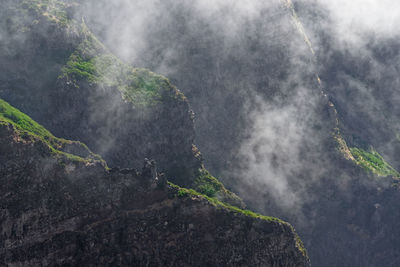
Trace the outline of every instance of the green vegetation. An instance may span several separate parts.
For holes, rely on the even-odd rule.
[[[335,128],[333,137],[337,143],[337,148],[340,154],[344,156],[347,160],[351,160],[365,170],[374,174],[378,176],[391,176],[400,177],[400,173],[387,163],[381,155],[371,147],[368,151],[355,147],[349,148],[346,142],[343,137],[340,133],[339,128]]]
[[[226,189],[222,183],[218,179],[214,177],[204,168],[199,169],[193,184],[193,188],[198,192],[202,194],[212,198],[216,198],[224,201],[225,202],[235,203],[235,205],[242,205],[242,200],[236,195],[230,191]]]
[[[288,223],[277,218],[269,216],[265,216],[254,212],[250,210],[245,210],[228,204],[220,201],[215,198],[199,192],[195,190],[191,189],[182,188],[168,181],[170,187],[176,190],[176,196],[180,198],[191,197],[201,197],[207,200],[211,204],[217,208],[224,209],[239,214],[250,217],[267,221],[275,222],[283,224],[289,226],[293,232],[295,236],[295,242],[296,246],[303,255],[307,257],[307,252],[305,247],[299,236],[296,232],[294,228]],[[202,175],[207,176],[211,176],[205,169]],[[213,176],[212,178],[216,180]]]
[[[199,169],[199,172],[197,177],[194,182],[195,186],[195,190],[202,194],[206,195],[209,197],[215,197],[216,193],[220,191],[225,189],[222,183],[219,181],[209,173],[206,169],[202,168],[203,169]]]
[[[98,74],[97,75],[97,70],[95,66],[92,61],[87,61],[83,60],[81,56],[77,55],[72,55],[67,63],[67,66],[63,68],[64,74],[65,74],[72,78],[74,81],[84,79],[92,83],[96,81]]]
[[[204,194],[202,194],[192,189],[190,189],[182,188],[170,182],[168,182],[169,186],[175,189],[176,191],[176,196],[181,198],[186,197],[202,197],[206,199],[209,203],[218,208],[221,208],[226,209],[235,213],[244,215],[246,216],[264,220],[269,221],[273,221],[287,225],[289,224],[277,218],[268,216],[261,215],[252,211],[248,210],[244,210],[239,208],[220,201],[215,198],[210,197]]]
[[[63,26],[67,26],[70,21],[67,14],[66,10],[67,4],[57,0],[23,0],[18,10],[28,13],[26,15],[37,17],[41,15],[45,16],[51,21]]]
[[[163,98],[163,92],[172,91],[172,87],[167,79],[159,75],[157,75],[145,69],[134,69],[122,63],[116,58],[109,54],[95,56],[86,61],[79,53],[74,53],[69,59],[62,71],[63,73],[61,77],[66,77],[77,85],[79,81],[84,81],[101,86],[116,86],[121,92],[124,99],[130,101],[137,107],[145,107],[160,103]]]
[[[384,160],[382,156],[371,147],[368,151],[358,148],[353,147],[349,149],[356,160],[354,161],[364,169],[373,173],[379,176],[394,176],[398,177],[400,176],[399,172],[392,167]]]
[[[156,74],[145,69],[131,69],[128,73],[126,80],[126,85],[119,88],[123,94],[124,98],[131,101],[135,106],[141,106],[141,107],[154,105],[160,103],[164,96],[166,92],[168,96],[174,96],[174,92],[175,90],[166,78],[162,76]]]
[[[295,242],[296,246],[303,255],[307,257],[307,252],[305,247],[299,236],[296,232],[294,228],[288,223],[277,218],[269,216],[265,216],[254,212],[249,210],[244,210],[239,208],[220,201],[215,198],[206,195],[191,189],[182,188],[168,181],[169,186],[176,191],[176,196],[180,198],[191,197],[197,197],[195,198],[201,197],[207,200],[211,204],[217,208],[224,209],[239,214],[250,217],[267,221],[280,223],[289,226],[293,232],[295,236]],[[204,170],[208,175],[208,171]]]
[[[90,83],[102,83],[102,76],[113,66],[119,63],[117,59],[111,55],[105,53],[105,48],[89,30],[83,22],[81,25],[81,34],[83,38],[81,43],[73,54],[69,58],[68,62],[62,69],[62,73],[59,78],[66,78],[76,84],[79,81],[86,81]]]
[[[180,189],[179,189],[177,193],[177,196],[180,198],[188,196],[190,194],[186,191],[188,190]]]
[[[18,110],[19,109],[14,108],[6,102],[0,98],[0,120],[3,124],[5,122],[13,124],[18,129],[28,132],[40,137],[41,139],[48,140],[54,138],[49,131],[48,131],[42,126],[37,123],[25,114]]]
[[[295,231],[295,230],[291,225],[292,229],[292,230],[295,234],[296,247],[298,248],[303,255],[303,256],[307,257],[307,251],[302,241],[299,236]]]
[[[144,69],[136,69],[123,62],[108,52],[106,48],[102,45],[86,26],[84,22],[78,23],[68,17],[68,9],[74,5],[73,1],[69,3],[63,1],[55,0],[22,0],[13,4],[12,11],[8,11],[4,14],[16,30],[25,32],[30,30],[33,26],[43,21],[43,17],[60,25],[62,29],[68,28],[68,33],[72,33],[80,39],[80,44],[74,53],[70,56],[59,77],[66,78],[77,87],[81,86],[85,82],[99,87],[112,86],[119,89],[123,98],[132,103],[134,107],[142,108],[154,106],[159,104],[168,98],[175,99],[184,99],[183,95],[164,77]],[[20,21],[16,20],[15,18],[24,18]]]
[[[82,158],[78,156],[63,152],[62,149],[67,145],[78,145],[84,148],[89,151],[85,144],[75,141],[71,141],[55,137],[47,130],[42,126],[33,120],[28,116],[17,109],[13,107],[6,102],[0,98],[0,124],[5,125],[12,124],[19,135],[25,137],[29,137],[39,139],[49,146],[50,150],[57,155],[62,156],[74,161],[92,161],[95,159],[101,159],[98,155],[93,154],[89,152],[90,158]]]
[[[82,27],[82,32],[84,39],[79,47],[70,57],[67,63],[63,68],[60,78],[66,78],[78,86],[79,82],[86,81],[100,87],[109,86],[113,86],[119,89],[124,99],[130,102],[136,107],[148,107],[158,104],[167,97],[176,98],[183,98],[183,95],[174,87],[170,83],[165,77],[156,74],[146,69],[136,69],[124,63],[116,57],[106,51],[102,45],[87,29],[83,24]]]

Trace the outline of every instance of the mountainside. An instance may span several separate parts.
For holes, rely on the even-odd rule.
[[[165,0],[132,1],[120,0],[4,0],[0,5],[0,99],[0,155],[1,203],[2,244],[0,258],[11,265],[79,264],[83,265],[286,266],[309,266],[305,248],[314,266],[349,266],[376,267],[400,265],[399,237],[400,159],[399,35],[387,18],[396,17],[390,10],[365,13],[368,6],[379,7],[378,2],[305,0],[203,1]],[[290,225],[279,220],[242,210],[246,205],[257,212],[280,218],[291,223],[304,241],[304,249]],[[360,21],[368,18],[367,29],[359,28]],[[139,172],[145,157],[145,167]]]
[[[305,248],[291,225],[276,218],[264,216],[242,209],[245,205],[241,199],[231,192],[205,169],[200,152],[194,144],[193,114],[185,96],[164,77],[145,69],[134,68],[118,59],[93,35],[84,22],[73,19],[76,1],[38,0],[6,1],[0,4],[0,60],[0,109],[0,143],[1,215],[0,262],[7,266],[51,266],[56,265],[113,266],[117,265],[154,266],[310,266]],[[145,160],[142,172],[136,171]]]
[[[236,196],[230,192],[204,169],[200,152],[193,143],[195,137],[192,112],[184,95],[165,78],[144,69],[135,69],[124,63],[110,53],[83,24],[68,17],[69,4],[58,1],[10,1],[3,4],[2,19],[7,27],[4,31],[9,42],[14,42],[14,46],[6,45],[0,49],[0,59],[3,63],[1,73],[0,97],[28,114],[56,135],[69,139],[81,141],[105,159],[110,167],[137,168],[144,157],[155,159],[161,171],[165,173],[171,181],[181,186],[194,188],[201,192],[244,208],[243,202]]]
[[[397,78],[398,72],[399,51],[400,43],[396,38],[376,36],[369,34],[361,37],[359,50],[352,46],[352,40],[348,40],[352,33],[349,30],[349,36],[337,36],[335,29],[324,26],[309,29],[315,30],[319,37],[315,39],[316,57],[318,61],[317,69],[323,82],[324,87],[337,109],[341,129],[347,141],[353,146],[357,146],[367,150],[371,145],[384,156],[397,170],[400,166],[398,160],[400,156],[398,133],[400,128],[400,124],[397,118],[399,114],[397,88],[399,82]],[[332,20],[332,17],[324,17],[325,10],[321,4],[311,4],[306,1],[294,1],[296,9],[304,23],[309,25],[311,21],[319,20],[322,26],[326,20]],[[343,45],[339,42],[349,42]],[[340,38],[345,40],[337,40]]]
[[[400,261],[397,225],[399,214],[395,207],[398,200],[399,155],[398,84],[399,48],[398,37],[382,38],[381,32],[350,34],[360,18],[350,18],[351,23],[338,33],[334,31],[334,20],[326,6],[329,2],[311,0],[253,1],[249,4],[232,4],[228,1],[217,1],[212,5],[180,1],[154,1],[147,5],[126,4],[123,0],[111,5],[104,1],[91,1],[80,10],[89,26],[109,48],[119,55],[132,55],[131,63],[154,69],[166,75],[185,93],[196,115],[197,143],[205,158],[205,165],[240,196],[251,207],[263,213],[275,215],[293,223],[301,234],[314,266],[398,266]],[[346,16],[347,5],[353,5],[355,14],[365,14],[365,4],[360,1],[330,1],[340,15]],[[368,15],[377,14],[378,20],[368,26],[372,28],[390,15],[373,11]],[[139,16],[147,31],[135,28],[137,22],[129,17]],[[102,21],[109,14],[119,14],[111,23]],[[351,47],[351,42],[363,40],[365,47]],[[115,38],[131,43],[114,43]],[[381,31],[392,26],[383,23]],[[374,7],[378,1],[368,1]],[[350,39],[342,43],[337,39]],[[149,7],[151,12],[144,12]]]
[[[55,150],[59,140],[25,115],[1,100],[0,135],[1,216],[0,261],[5,266],[51,266],[58,265],[111,266],[120,265],[149,266],[289,266],[309,266],[305,250],[299,238],[290,225],[275,218],[263,216],[227,205],[191,190],[180,188],[167,182],[165,176],[157,173],[154,162],[146,160],[141,173],[133,169],[108,169],[100,158],[94,159],[86,147],[81,147],[89,157],[82,157]],[[63,139],[63,143],[73,143]]]

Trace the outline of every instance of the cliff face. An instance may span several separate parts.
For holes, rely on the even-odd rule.
[[[194,144],[193,114],[184,95],[165,78],[144,69],[133,68],[112,55],[96,38],[83,22],[76,22],[71,16],[72,1],[7,0],[0,3],[0,34],[7,42],[0,45],[0,96],[21,110],[17,110],[0,99],[0,264],[8,266],[68,265],[103,266],[309,266],[309,261],[302,243],[292,227],[286,222],[239,209],[244,203],[226,188],[204,168],[200,153]],[[156,170],[154,161],[146,160],[141,172],[136,171],[145,157],[156,159],[161,173]],[[168,182],[167,178],[177,184],[195,189],[185,189]],[[30,114],[40,125],[22,112]],[[76,141],[57,138],[52,133],[58,136]]]
[[[79,157],[55,150],[47,143],[50,139],[29,131],[11,121],[5,115],[0,126],[0,180],[0,223],[1,227],[0,250],[0,263],[9,266],[64,265],[105,266],[250,266],[309,266],[308,260],[301,243],[290,225],[277,219],[262,216],[223,204],[192,191],[168,184],[164,176],[157,173],[153,162],[146,160],[141,173],[131,169],[109,169],[98,159]]]
[[[192,146],[194,139],[193,118],[188,104],[184,96],[164,78],[146,70],[137,70],[124,64],[110,54],[96,39],[84,25],[64,17],[65,21],[60,21],[66,9],[62,2],[56,1],[60,6],[47,6],[41,1],[10,1],[3,11],[4,21],[9,21],[8,38],[16,43],[13,47],[3,46],[0,52],[2,63],[2,82],[1,95],[4,99],[27,113],[58,136],[82,141],[90,146],[92,150],[103,155],[110,166],[133,167],[145,157],[155,158],[163,170],[167,171],[167,166],[173,166],[177,164],[174,160],[182,162],[188,160],[187,169],[193,166],[189,161],[197,162],[196,169],[201,167],[201,160],[195,157]],[[53,12],[58,15],[54,18],[48,14]],[[193,177],[194,173],[189,173],[188,177]],[[126,150],[128,144],[132,149]]]
[[[236,189],[250,206],[263,212],[284,218],[294,224],[304,240],[314,266],[399,266],[398,229],[399,213],[395,208],[399,195],[397,174],[399,169],[399,102],[398,55],[400,45],[397,39],[384,40],[371,38],[367,41],[368,54],[346,52],[333,38],[335,32],[313,31],[331,23],[326,9],[318,10],[318,1],[292,1],[281,1],[285,6],[260,5],[260,13],[236,28],[234,40],[227,40],[223,20],[222,27],[218,22],[228,9],[207,20],[189,8],[179,8],[179,1],[162,1],[157,23],[150,22],[149,32],[143,37],[148,45],[136,60],[151,68],[160,66],[177,70],[167,74],[185,93],[198,117],[196,121],[199,147],[205,155],[206,165],[216,173],[221,173],[225,183]],[[293,102],[297,111],[279,121],[278,125],[267,124],[282,114],[263,112],[265,125],[256,125],[276,133],[281,133],[273,126],[285,128],[280,139],[261,134],[260,143],[253,147],[257,169],[254,181],[249,184],[244,175],[225,171],[247,162],[236,158],[238,147],[256,127],[251,128],[252,116],[247,116],[249,104],[245,101],[255,95],[266,101],[266,111]],[[281,207],[282,202],[270,188],[285,177],[289,188],[299,198],[293,208]],[[302,101],[297,101],[298,91],[321,102],[317,108],[305,108]],[[258,158],[257,153],[268,140],[273,144],[267,154],[273,156],[264,160],[262,152]],[[300,139],[289,137],[297,130],[290,127],[290,122],[304,123],[305,127],[300,127]],[[171,48],[180,47],[169,63],[161,54],[169,58]],[[282,170],[283,174],[265,169],[266,164]],[[92,16],[92,25],[99,24],[101,16]],[[301,25],[305,17],[311,27],[305,30]],[[291,155],[280,152],[280,141]],[[319,99],[322,83],[325,95]],[[285,27],[285,22],[292,22],[294,27]],[[96,32],[108,31],[107,25]],[[250,101],[257,111],[258,104]],[[315,105],[315,100],[304,104]],[[313,121],[305,122],[310,115]],[[321,83],[315,78],[318,73]],[[286,85],[292,78],[293,84]],[[170,44],[164,47],[159,44]]]
[[[172,182],[185,187],[190,187],[239,206],[244,206],[243,202],[235,195],[228,191],[204,169],[200,153],[194,144],[195,135],[193,121],[193,114],[184,95],[165,78],[144,69],[136,69],[124,63],[113,55],[100,43],[83,22],[77,22],[68,15],[71,5],[60,1],[6,1],[2,6],[2,33],[7,37],[8,43],[0,47],[1,72],[0,96],[42,124],[57,136],[80,141],[88,145],[91,150],[101,155],[111,167],[132,168],[139,168],[143,158],[151,158],[157,161],[160,171],[164,172]]]

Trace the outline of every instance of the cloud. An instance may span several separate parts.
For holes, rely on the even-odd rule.
[[[353,34],[355,38],[362,38],[362,35],[366,33],[371,33],[378,37],[394,37],[399,35],[398,26],[400,22],[399,9],[400,11],[400,2],[388,0],[357,0],[353,1],[339,0],[335,1],[319,0],[315,0],[318,4],[325,7],[331,15],[332,22],[336,29],[337,37],[341,38],[345,38],[349,36],[349,34]]]
[[[301,14],[301,19],[308,31],[310,38],[314,38],[314,41],[318,41],[318,35],[323,32],[328,33],[334,38],[336,48],[340,45],[342,49],[356,48],[361,46],[365,46],[371,38],[381,39],[394,38],[398,37],[400,33],[397,28],[400,22],[399,9],[400,11],[400,3],[396,1],[386,0],[357,0],[353,1],[339,0],[335,1],[321,0],[295,0],[296,8]]]
[[[320,92],[314,90],[316,82],[314,68],[309,48],[293,26],[288,12],[281,1],[228,1],[224,0],[210,1],[132,1],[120,0],[111,2],[95,2],[86,6],[84,15],[92,26],[100,28],[94,30],[101,34],[108,47],[126,61],[138,66],[150,66],[152,70],[157,71],[174,78],[178,83],[186,85],[180,88],[190,96],[191,103],[198,115],[198,132],[209,136],[200,136],[200,146],[206,148],[205,157],[208,158],[208,143],[219,146],[220,140],[217,134],[221,133],[227,140],[230,133],[239,130],[244,139],[239,139],[239,143],[227,145],[239,148],[240,168],[233,171],[240,174],[243,183],[249,184],[254,181],[271,189],[272,196],[280,200],[285,209],[301,203],[302,189],[293,189],[292,179],[302,168],[301,154],[305,140],[310,138],[309,130],[314,119],[314,108]],[[208,116],[221,123],[225,117],[232,120],[226,124],[228,129],[214,128],[214,123],[207,120]],[[245,129],[237,129],[235,123],[236,117],[228,113],[230,109],[244,120]],[[230,96],[238,105],[225,110],[223,107]],[[230,151],[225,151],[228,159]]]
[[[291,19],[290,12],[284,8],[282,1],[231,1],[225,0],[165,1],[157,0],[139,1],[117,0],[86,2],[83,9],[83,15],[94,31],[100,35],[108,47],[125,61],[140,67],[148,67],[169,77],[185,92],[197,114],[196,123],[199,145],[209,166],[213,163],[217,171],[225,166],[224,158],[235,158],[232,169],[222,173],[225,182],[230,183],[230,177],[235,176],[241,181],[232,187],[237,191],[242,190],[242,185],[246,184],[246,192],[242,192],[242,196],[251,197],[250,190],[266,190],[286,212],[294,208],[299,211],[303,204],[314,198],[309,189],[323,178],[329,168],[321,142],[330,133],[318,131],[317,122],[324,119],[318,112],[318,105],[322,105],[316,79],[317,71],[337,74],[331,81],[323,80],[324,84],[335,85],[327,89],[332,95],[348,87],[361,97],[349,100],[348,111],[360,111],[373,117],[379,105],[372,90],[362,80],[353,78],[344,67],[360,65],[370,67],[364,70],[366,77],[380,79],[389,73],[392,79],[399,72],[376,59],[370,45],[372,40],[378,44],[380,40],[399,36],[396,30],[399,20],[400,5],[392,1],[330,1],[316,0],[294,1],[297,12],[313,49],[317,52],[315,58]],[[336,65],[339,70],[330,67],[337,51],[345,56],[339,60],[344,66]],[[254,201],[264,205],[260,194],[254,194]],[[333,127],[328,122],[322,126]],[[388,86],[395,88],[394,82]],[[342,96],[336,94],[337,101]]]
[[[399,78],[399,68],[400,58],[398,54],[400,44],[398,40],[400,32],[396,29],[400,22],[400,3],[396,1],[380,1],[376,0],[360,1],[342,1],[304,0],[306,1],[297,1],[299,11],[305,26],[318,50],[319,68],[322,73],[328,91],[336,102],[349,134],[376,147],[381,154],[396,167],[400,167],[397,160],[399,151],[399,145],[396,136],[400,128],[400,124],[397,119],[400,113],[398,89],[400,85]]]

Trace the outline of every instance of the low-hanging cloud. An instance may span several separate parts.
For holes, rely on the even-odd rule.
[[[316,84],[314,63],[311,52],[303,37],[296,33],[290,14],[282,1],[253,1],[249,2],[220,0],[216,1],[161,1],[157,0],[145,1],[132,1],[121,0],[113,2],[92,3],[85,7],[87,19],[95,26],[100,24],[99,32],[109,48],[125,60],[137,66],[144,64],[165,75],[175,77],[176,82],[193,86],[199,86],[190,80],[182,81],[194,76],[178,74],[183,71],[198,72],[203,85],[195,88],[210,92],[198,99],[190,98],[195,108],[201,106],[201,110],[194,110],[199,116],[219,116],[214,112],[225,111],[206,106],[207,94],[220,106],[231,93],[242,97],[236,109],[244,121],[245,129],[240,129],[240,143],[231,144],[240,155],[234,157],[240,161],[240,169],[235,168],[228,170],[227,175],[240,174],[243,183],[251,184],[252,180],[269,188],[271,193],[287,209],[296,205],[300,208],[303,189],[293,189],[291,177],[296,175],[302,167],[301,155],[302,146],[311,135],[309,129],[314,120],[314,107],[319,95],[318,90],[314,90],[307,79],[312,79],[312,84]],[[205,157],[207,158],[207,141],[218,145],[219,140],[209,136],[200,136],[201,141],[200,148],[206,147]],[[202,120],[198,126],[200,133],[204,133],[203,127],[212,127]],[[236,130],[234,119],[223,134]],[[192,88],[180,88],[190,95],[196,94]],[[231,157],[231,151],[226,151],[226,158]],[[196,69],[198,64],[205,64],[201,69]],[[211,128],[210,136],[218,131]],[[214,86],[218,94],[211,93]],[[319,168],[312,173],[320,173]],[[90,10],[97,10],[94,15]]]
[[[400,3],[396,1],[386,0],[359,0],[351,1],[339,0],[335,1],[315,0],[318,4],[326,8],[330,15],[332,20],[332,25],[335,29],[338,38],[343,40],[346,39],[352,43],[362,41],[364,34],[372,34],[376,37],[380,38],[395,37],[399,35],[398,26],[400,22],[399,9],[400,11]]]
[[[387,160],[398,168],[400,167],[397,160],[399,151],[397,134],[400,128],[397,118],[399,114],[399,67],[400,59],[398,51],[399,44],[398,39],[400,32],[396,29],[400,21],[400,3],[393,1],[379,1],[375,0],[361,1],[340,1],[308,0],[304,1],[296,1],[304,24],[319,52],[320,69],[330,92],[339,108],[339,112],[346,110],[346,117],[358,122],[349,130],[350,134],[358,136],[374,145]],[[384,137],[385,141],[377,139]]]
[[[333,1],[315,0],[293,1],[310,43],[306,44],[283,1],[229,1],[225,0],[167,1],[156,0],[142,1],[117,0],[86,2],[78,16],[83,16],[110,49],[125,61],[139,67],[148,67],[169,77],[187,94],[197,116],[197,128],[199,145],[206,159],[211,158],[216,161],[213,168],[221,170],[225,164],[220,155],[236,159],[222,175],[226,183],[232,175],[239,176],[241,180],[234,190],[239,192],[243,183],[258,189],[263,187],[287,212],[295,206],[297,210],[312,197],[304,193],[325,174],[326,168],[321,148],[306,152],[311,164],[304,162],[304,147],[320,145],[321,134],[313,128],[319,118],[315,111],[321,97],[316,78],[321,66],[336,52],[349,53],[357,59],[365,60],[371,67],[367,73],[368,77],[382,77],[386,73],[390,73],[390,77],[395,77],[397,70],[378,61],[370,47],[372,36],[377,44],[381,40],[398,36],[396,29],[399,19],[400,4],[390,1],[347,1],[343,0]],[[341,73],[332,78],[343,81],[330,88],[325,88],[329,92],[347,86],[361,95],[353,109],[373,116],[380,103],[375,101],[374,92],[361,81],[346,73]],[[303,184],[292,182],[306,168],[309,178],[301,177]],[[330,48],[324,44],[323,34],[329,35]],[[221,145],[232,136],[236,144]],[[210,121],[225,122],[221,129]],[[306,4],[306,10],[299,10],[299,3]],[[234,108],[225,102],[232,97]],[[317,52],[314,57],[309,45]],[[240,118],[242,128],[236,126]],[[263,202],[255,195],[255,201]],[[395,81],[389,85],[394,88]],[[226,154],[217,152],[222,149]],[[249,196],[248,192],[240,192]]]

